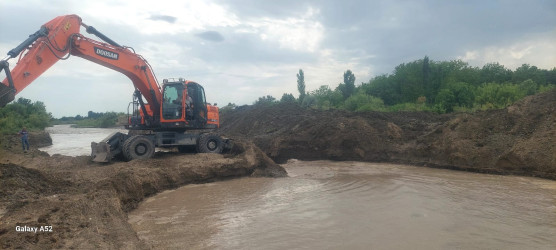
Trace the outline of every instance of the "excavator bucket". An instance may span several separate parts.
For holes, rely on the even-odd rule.
[[[0,82],[0,107],[4,107],[7,104],[15,99],[15,90],[5,85]]]
[[[121,146],[126,136],[124,133],[116,132],[111,134],[101,141],[97,143],[95,142],[91,142],[91,146],[92,154],[91,152],[92,161],[97,162],[109,162],[114,157],[118,155],[122,152]]]
[[[14,87],[13,81],[9,67],[9,63],[4,59],[5,60],[0,60],[0,71],[4,70],[6,75],[6,79],[8,84],[7,86],[2,82],[0,82],[0,107],[4,107],[7,104],[15,99],[15,95],[16,91]]]
[[[91,142],[91,144],[92,154],[91,152],[92,161],[97,162],[108,162],[111,160],[112,156],[110,150],[110,145],[105,142],[95,143],[97,142]]]

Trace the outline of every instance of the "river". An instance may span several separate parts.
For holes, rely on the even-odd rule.
[[[290,160],[285,166],[290,178],[243,178],[214,183],[189,185],[148,198],[129,214],[129,222],[140,238],[157,249],[416,249],[556,249],[556,181],[525,177],[491,175],[400,165],[355,162],[305,161]],[[118,129],[106,129],[72,128],[67,125],[60,125],[47,129],[53,140],[53,145],[42,149],[50,154],[74,155],[90,155],[90,141],[99,141]]]
[[[404,249],[556,249],[556,182],[534,178],[490,175],[399,165],[352,162],[315,161],[309,162],[292,160],[284,165],[291,177],[278,179],[262,178],[245,178],[207,184],[190,185],[149,198],[129,214],[129,221],[140,238],[157,249]]]
[[[128,131],[118,128],[74,128],[69,125],[55,125],[55,126],[46,128],[45,131],[49,133],[52,139],[53,145],[41,148],[39,150],[49,153],[50,155],[57,154],[72,156],[91,155],[91,142],[98,142],[114,132],[126,132]]]

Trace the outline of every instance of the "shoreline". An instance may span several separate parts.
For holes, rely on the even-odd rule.
[[[115,162],[108,164],[93,163],[88,156],[71,157],[59,155],[49,156],[35,149],[28,153],[11,153],[8,159],[4,150],[0,157],[0,240],[0,248],[42,249],[47,248],[124,248],[149,249],[137,236],[127,221],[127,213],[136,207],[145,198],[164,191],[195,183],[207,183],[241,177],[282,177],[287,175],[286,171],[267,157],[250,142],[237,141],[230,153],[224,155],[210,154],[183,154],[168,152],[161,152],[151,159],[141,161]],[[26,226],[36,228],[51,227],[51,232],[19,232],[14,228]]]

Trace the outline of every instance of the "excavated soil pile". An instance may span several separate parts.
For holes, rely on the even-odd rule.
[[[145,197],[190,183],[201,183],[242,176],[286,176],[285,170],[271,161],[283,162],[291,158],[307,160],[330,159],[405,163],[489,173],[525,175],[556,179],[556,91],[529,97],[505,109],[483,112],[442,115],[420,112],[399,112],[395,113],[365,112],[355,113],[336,110],[326,111],[302,108],[294,104],[285,104],[268,107],[244,107],[221,115],[221,132],[236,140],[231,152],[224,155],[200,154],[157,153],[153,159],[105,164],[92,163],[88,157],[49,156],[35,148],[52,143],[47,133],[30,134],[32,150],[24,154],[18,137],[14,135],[0,137],[0,248],[20,248],[24,249],[61,248],[89,249],[96,248],[150,248],[141,242],[127,221],[126,213],[136,207]],[[37,227],[37,232],[19,231]]]
[[[141,242],[127,221],[127,212],[133,209],[146,197],[168,189],[172,189],[190,183],[202,183],[242,176],[286,176],[285,170],[277,165],[252,143],[239,140],[228,154],[182,154],[169,152],[165,153],[158,152],[153,159],[106,164],[92,163],[88,157],[49,156],[35,149],[26,154],[20,153],[18,138],[4,137],[0,151],[0,248],[42,249],[47,248],[103,249],[124,248],[134,249],[149,248]],[[37,228],[37,232],[18,232],[26,227]],[[48,141],[47,136],[32,134],[38,140]]]
[[[292,158],[306,160],[327,159],[405,163],[488,173],[525,175],[556,179],[556,91],[549,92],[529,97],[505,109],[479,112],[441,115],[424,112],[351,112],[335,110],[326,111],[302,108],[295,104],[281,104],[268,107],[252,106],[245,106],[221,115],[222,133],[235,138],[242,137],[250,139],[270,157],[280,163]]]

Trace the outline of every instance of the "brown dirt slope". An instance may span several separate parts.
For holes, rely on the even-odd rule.
[[[243,176],[286,176],[285,170],[277,165],[251,142],[236,141],[231,153],[223,155],[203,154],[156,153],[154,159],[106,164],[92,163],[88,157],[71,157],[56,155],[51,157],[34,149],[26,155],[8,147],[0,148],[0,248],[42,249],[47,248],[106,249],[122,248],[137,249],[150,248],[141,242],[127,221],[127,212],[133,209],[146,197],[168,189],[172,189],[190,183],[201,183]],[[52,226],[52,232],[16,232],[16,226],[40,227],[45,226]],[[18,139],[3,139],[13,143]]]
[[[529,97],[505,109],[479,112],[441,115],[425,112],[351,112],[336,110],[327,111],[302,108],[294,104],[282,104],[269,107],[246,106],[221,115],[222,133],[234,138],[242,137],[251,139],[269,156],[279,163],[291,158],[306,160],[327,159],[390,162],[405,163],[489,173],[525,175],[556,179],[556,89],[549,92]]]

